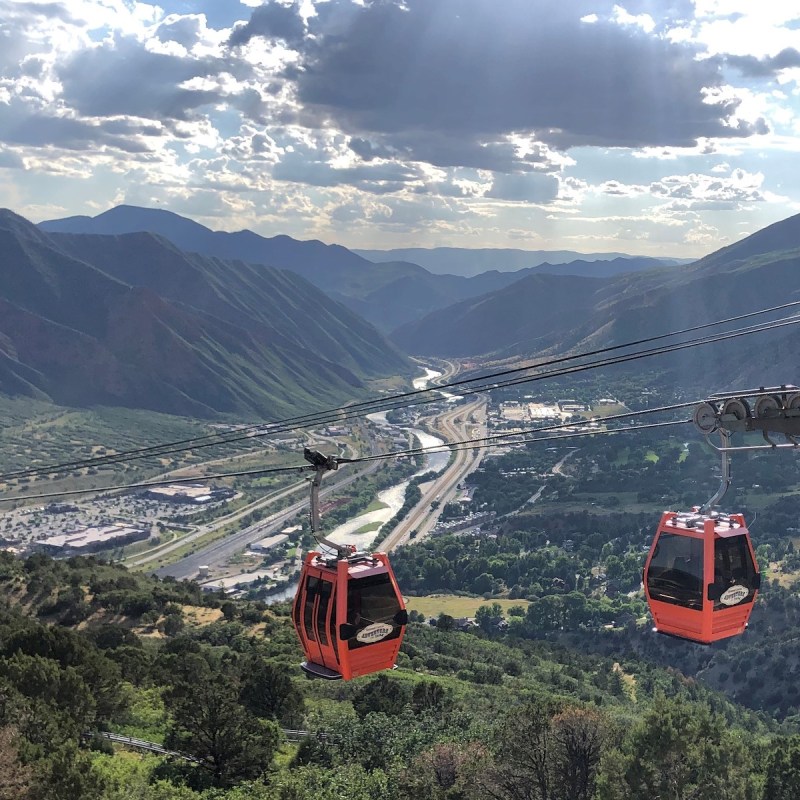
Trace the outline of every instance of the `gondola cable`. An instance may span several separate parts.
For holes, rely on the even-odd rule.
[[[345,420],[367,414],[431,402],[429,398],[415,403],[386,404],[421,394],[455,388],[459,396],[577,373],[587,370],[674,352],[693,347],[775,329],[800,322],[800,317],[795,316],[768,323],[764,323],[693,340],[560,369],[521,377],[484,386],[458,387],[498,376],[517,373],[557,363],[632,346],[636,343],[628,343],[572,356],[561,357],[539,364],[522,367],[415,391],[322,412],[314,419],[299,425],[293,420],[306,419],[315,415],[308,415],[276,423],[269,431],[258,434],[258,438],[299,427],[321,424],[326,421]],[[32,468],[0,475],[0,482],[7,482],[18,478],[49,474],[66,469],[74,469],[99,466],[140,458],[168,455],[256,438],[251,433],[173,449],[169,443],[85,460]],[[642,340],[638,343],[649,341],[764,313],[786,307],[785,305],[733,318]],[[209,436],[194,440],[183,440],[179,445],[189,441],[198,442]],[[369,405],[369,411],[359,407]],[[253,427],[264,429],[264,424]]]
[[[308,465],[298,464],[292,466],[260,469],[181,478],[169,478],[112,486],[23,495],[11,497],[0,497],[0,503],[45,499],[64,496],[75,496],[85,494],[102,494],[127,491],[135,489],[195,482],[199,480],[220,480],[228,478],[258,476],[269,473],[303,473],[309,470]],[[375,460],[396,459],[418,455],[435,454],[448,451],[457,452],[463,450],[488,449],[497,445],[493,442],[474,444],[472,439],[448,444],[436,445],[429,448],[417,448],[374,456],[353,459],[345,458],[336,458],[337,463],[357,463]],[[642,430],[686,424],[692,420],[679,420],[604,430],[595,430],[549,437],[538,437],[510,443],[532,443],[540,441],[552,441],[591,435],[599,435]],[[544,429],[533,429],[515,435],[524,435],[537,432]],[[577,423],[566,423],[562,428],[572,427]],[[546,429],[553,430],[560,426]],[[648,413],[644,411],[636,413]]]

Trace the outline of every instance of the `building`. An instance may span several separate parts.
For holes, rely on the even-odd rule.
[[[226,487],[217,488],[200,484],[188,484],[157,487],[144,491],[141,496],[145,498],[161,502],[183,504],[193,504],[197,505],[229,499],[235,495],[234,490]]]
[[[79,511],[79,507],[75,505],[64,503],[53,502],[47,505],[44,509],[45,513],[55,514],[72,513]]]
[[[57,557],[97,552],[106,549],[123,546],[134,542],[146,540],[150,537],[150,530],[143,528],[125,524],[112,524],[101,527],[89,527],[72,531],[68,533],[56,535],[33,542],[32,547]]]
[[[265,553],[272,549],[281,545],[288,541],[288,536],[284,534],[275,534],[253,543],[249,544],[249,549],[255,552],[261,553]]]

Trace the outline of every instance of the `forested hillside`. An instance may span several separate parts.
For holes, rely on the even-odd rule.
[[[593,655],[561,642],[455,631],[443,617],[435,628],[417,619],[410,624],[397,671],[337,685],[300,679],[299,651],[284,608],[268,610],[261,605],[201,595],[192,584],[158,583],[86,557],[56,563],[38,555],[23,561],[0,555],[0,584],[7,601],[0,614],[0,796],[9,798],[186,800],[306,800],[335,798],[409,800],[422,797],[473,800],[507,798],[598,800],[704,797],[757,800],[794,797],[800,786],[790,765],[800,754],[800,736],[784,732],[764,715],[757,717],[676,670],[649,666],[635,656]],[[186,756],[172,759],[116,748],[93,734],[106,730],[158,743]],[[285,728],[308,731],[300,743],[287,742]]]

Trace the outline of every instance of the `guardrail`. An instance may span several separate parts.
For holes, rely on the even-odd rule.
[[[172,758],[176,758],[198,764],[202,763],[201,759],[182,752],[170,750],[159,744],[145,740],[116,733],[104,731],[98,731],[93,733],[87,732],[83,736],[86,740],[95,737],[99,737],[118,744],[135,749],[159,754]],[[322,742],[330,739],[329,735],[323,732],[313,733],[305,730],[293,729],[281,729],[284,736],[289,742],[298,742],[306,738],[313,736]]]
[[[97,732],[84,734],[85,738],[98,737],[105,739],[109,741],[139,750],[160,754],[172,758],[176,758],[194,763],[202,763],[200,759],[185,753],[170,750],[159,744],[136,738],[110,732],[100,731]]]

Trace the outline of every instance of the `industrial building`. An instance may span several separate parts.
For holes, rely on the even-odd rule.
[[[192,504],[199,505],[217,501],[230,499],[235,494],[234,490],[226,487],[218,488],[200,484],[180,485],[157,487],[142,492],[142,497],[162,502],[181,504]]]
[[[76,555],[95,552],[105,549],[121,546],[148,539],[151,534],[150,530],[125,524],[114,524],[101,527],[89,527],[72,531],[65,534],[60,534],[33,542],[32,547],[54,556]]]
[[[255,542],[254,542],[249,545],[249,549],[255,552],[264,553],[288,541],[288,536],[284,534],[276,534]]]

